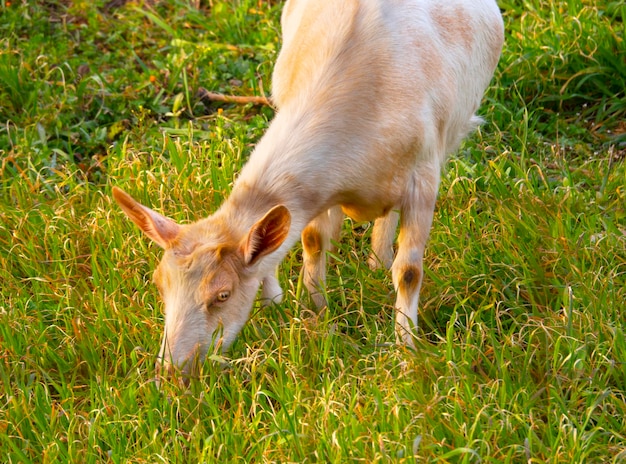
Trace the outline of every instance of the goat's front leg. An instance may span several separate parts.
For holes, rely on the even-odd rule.
[[[261,297],[261,302],[264,307],[273,303],[277,304],[281,302],[283,297],[283,292],[275,273],[274,275],[270,275],[265,277],[262,282]]]
[[[417,171],[405,194],[401,207],[401,214],[400,231],[398,241],[398,252],[392,266],[392,278],[397,295],[396,306],[396,336],[398,341],[414,348],[414,331],[417,327],[419,295],[423,278],[423,259],[425,246],[431,229],[439,181],[439,169]]]
[[[306,226],[301,235],[303,247],[303,280],[317,308],[320,309],[326,305],[325,297],[322,291],[325,284],[326,274],[326,251],[331,250],[331,240],[338,240],[341,228],[343,217],[343,213],[340,207],[334,207],[319,215],[315,218]]]

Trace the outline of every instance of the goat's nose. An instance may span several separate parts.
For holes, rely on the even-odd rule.
[[[181,367],[167,360],[162,359],[158,359],[155,366],[157,381],[158,386],[165,381],[173,383],[179,383],[184,386],[189,386],[189,379],[191,372],[191,367],[190,363],[186,363]]]
[[[155,364],[155,368],[157,380],[159,383],[162,381],[171,379],[174,372],[174,367],[171,362],[168,361],[161,358],[158,358]]]
[[[164,376],[168,376],[172,374],[173,367],[171,363],[169,361],[165,361],[165,360],[160,359],[156,361],[155,367],[157,375]]]

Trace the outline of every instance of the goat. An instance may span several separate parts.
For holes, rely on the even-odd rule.
[[[153,276],[165,305],[165,330],[157,367],[168,373],[177,368],[189,376],[211,348],[227,349],[248,319],[261,283],[263,301],[281,302],[282,291],[276,277],[276,267],[300,237],[302,242],[304,281],[317,307],[324,306],[326,252],[339,234],[345,214],[359,221],[374,221],[370,266],[391,268],[393,284],[397,294],[395,323],[397,340],[413,348],[422,278],[424,250],[431,228],[442,166],[464,137],[481,122],[475,113],[497,65],[503,44],[503,20],[495,0],[287,0],[281,16],[283,44],[273,71],[272,97],[278,111],[235,182],[231,194],[212,216],[183,226],[142,205],[115,186],[112,195],[125,213],[146,235],[166,251]],[[392,246],[399,221],[400,225],[396,257]]]

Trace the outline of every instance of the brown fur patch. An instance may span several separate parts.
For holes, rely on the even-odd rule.
[[[470,50],[474,41],[474,31],[467,19],[468,15],[462,6],[458,5],[453,8],[441,7],[434,8],[431,12],[432,17],[442,38],[448,43],[456,45],[462,45],[465,49]]]
[[[315,228],[311,227],[306,227],[302,233],[302,243],[304,248],[306,252],[312,255],[320,252],[322,247],[320,234]]]
[[[422,275],[421,271],[418,267],[414,266],[408,266],[402,270],[399,285],[399,292],[407,294],[411,294],[415,292],[421,280]]]
[[[420,50],[420,58],[422,70],[426,79],[431,82],[436,82],[440,80],[444,72],[443,61],[438,50],[434,45],[430,39],[426,40],[414,41],[414,46]]]

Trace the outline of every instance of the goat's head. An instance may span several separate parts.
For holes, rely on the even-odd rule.
[[[258,271],[260,259],[276,250],[286,238],[290,227],[290,215],[286,207],[280,205],[273,208],[246,231],[239,233],[220,216],[216,215],[189,225],[181,225],[142,205],[120,189],[114,187],[113,196],[127,216],[150,238],[165,250],[163,257],[154,274],[154,280],[165,306],[165,330],[156,370],[166,374],[179,370],[186,376],[192,374],[199,361],[203,360],[209,350],[214,349],[224,350],[229,347],[248,318],[262,277]]]

